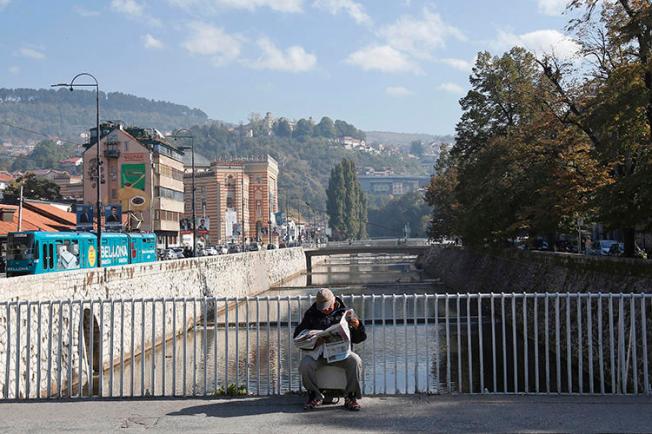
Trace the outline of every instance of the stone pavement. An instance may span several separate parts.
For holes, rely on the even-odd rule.
[[[40,402],[20,402],[0,403],[0,432],[55,432],[68,431],[91,432],[139,431],[148,430],[166,432],[281,432],[285,433],[304,432],[313,434],[321,432],[520,432],[652,432],[652,399],[639,397],[521,396],[421,396],[364,398],[363,409],[359,414],[346,411],[340,406],[326,406],[311,412],[302,411],[302,399],[297,396],[256,398],[207,400],[201,399]]]

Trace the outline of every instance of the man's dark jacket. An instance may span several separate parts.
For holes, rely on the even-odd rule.
[[[346,307],[340,297],[335,297],[335,309],[331,314],[326,315],[316,308],[315,303],[307,310],[300,324],[294,329],[294,338],[305,329],[312,330],[324,330],[335,324],[339,323],[346,309]],[[355,344],[363,342],[367,336],[361,319],[358,328],[354,328],[350,327],[351,337],[351,342]]]

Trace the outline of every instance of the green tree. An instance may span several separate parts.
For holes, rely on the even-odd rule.
[[[329,225],[335,232],[336,238],[357,239],[367,237],[367,208],[366,199],[362,191],[356,174],[355,163],[351,160],[344,159],[335,167],[331,171],[327,193],[327,210],[329,217]]]
[[[20,196],[20,191],[21,183],[23,186],[23,197],[27,199],[46,200],[60,200],[61,198],[59,186],[45,179],[38,177],[31,173],[29,173],[16,179],[4,190],[4,201],[8,203],[18,203]]]
[[[586,217],[592,213],[597,189],[609,183],[609,177],[591,151],[591,145],[586,137],[560,119],[560,106],[552,85],[544,76],[534,56],[521,48],[515,48],[499,57],[493,57],[486,52],[479,55],[470,80],[472,88],[461,101],[463,113],[457,127],[457,138],[450,155],[442,154],[425,198],[433,207],[430,236],[461,235],[469,245],[500,244],[519,235],[554,237],[557,232],[569,229],[578,216]]]
[[[311,121],[306,119],[300,119],[297,123],[292,135],[299,140],[305,141],[308,138],[312,136],[314,131],[314,127]]]
[[[279,137],[288,138],[286,137],[291,137],[292,133],[292,129],[288,120],[283,118],[276,121],[273,126],[273,130],[275,135]]]
[[[561,120],[586,136],[590,141],[593,152],[612,179],[598,190],[596,195],[599,220],[609,229],[622,228],[626,256],[633,256],[636,228],[651,227],[650,210],[652,206],[652,196],[649,192],[649,179],[652,172],[652,40],[652,6],[649,1],[637,0],[606,1],[602,0],[572,0],[569,6],[570,11],[582,13],[568,27],[574,31],[587,67],[582,69],[584,76],[578,79],[577,69],[550,56],[544,57],[540,63],[561,104],[557,108]]]
[[[328,117],[322,117],[321,121],[316,125],[315,130],[315,134],[322,137],[329,138],[335,138],[337,135],[337,131],[334,124],[333,120]]]

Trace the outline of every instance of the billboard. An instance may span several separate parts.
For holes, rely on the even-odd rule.
[[[93,205],[76,205],[76,229],[79,231],[89,231],[93,230]]]
[[[122,228],[122,209],[121,205],[109,205],[104,207],[105,224],[105,228],[108,230],[120,231]]]
[[[184,218],[180,219],[180,228],[181,234],[188,234],[192,233],[192,222],[191,218]]]
[[[196,217],[196,228],[197,234],[204,235],[208,233],[210,229],[210,218],[208,217]]]
[[[238,234],[234,234],[235,225],[237,224],[237,215],[236,211],[232,210],[227,210],[225,214],[225,237],[229,238],[240,235]]]
[[[145,211],[149,206],[149,198],[146,192],[146,179],[147,171],[145,163],[123,163],[121,166],[121,173],[119,197],[121,201],[122,208],[131,211]]]

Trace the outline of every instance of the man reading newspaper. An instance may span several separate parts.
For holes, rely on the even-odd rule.
[[[295,344],[304,351],[304,356],[300,364],[299,369],[304,386],[308,392],[308,396],[304,409],[309,410],[313,409],[322,404],[324,397],[317,386],[316,373],[319,368],[328,364],[343,368],[346,373],[347,384],[344,408],[354,411],[361,410],[358,401],[361,397],[360,381],[362,368],[362,362],[359,356],[350,350],[350,343],[356,344],[364,341],[366,337],[364,325],[355,315],[352,309],[347,309],[342,300],[334,295],[329,289],[323,288],[317,292],[316,301],[305,313],[301,322],[294,331]]]

